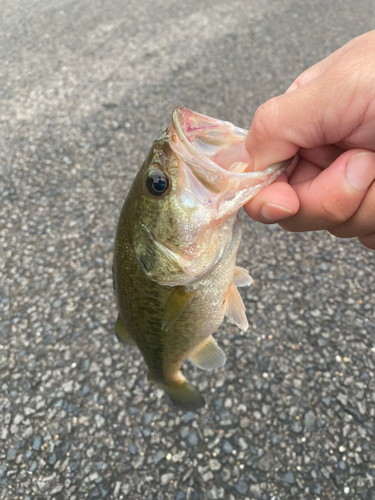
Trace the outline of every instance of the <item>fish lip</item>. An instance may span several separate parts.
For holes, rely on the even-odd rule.
[[[237,161],[244,149],[247,131],[235,126],[229,122],[219,120],[197,113],[182,106],[178,106],[173,110],[169,129],[170,145],[173,151],[180,160],[182,169],[187,167],[201,185],[206,197],[212,201],[212,208],[216,208],[222,215],[234,213],[259,192],[263,188],[275,180],[293,161],[293,157],[256,172],[247,171],[249,164]],[[203,134],[198,134],[201,129]],[[188,136],[191,131],[192,137]],[[214,133],[210,134],[211,129]]]
[[[204,119],[208,120],[212,123],[211,127],[202,127],[199,129],[204,130],[208,128],[214,128],[216,123],[217,129],[221,125],[227,125],[233,127],[237,134],[241,133],[242,137],[235,137],[233,142],[237,145],[243,142],[244,144],[247,135],[247,131],[235,126],[229,122],[218,120],[193,111],[183,106],[178,106],[173,109],[171,117],[171,125],[169,129],[170,137],[170,144],[174,152],[180,157],[179,153],[174,146],[173,134],[172,127],[178,136],[178,137],[189,152],[193,155],[200,158],[209,165],[234,177],[242,178],[246,176],[257,177],[261,178],[265,175],[270,175],[279,169],[285,169],[292,163],[295,158],[295,155],[287,159],[269,166],[262,171],[240,172],[230,172],[225,168],[198,151],[188,139],[182,126],[183,120],[182,118],[188,115],[193,115],[200,116]]]
[[[183,122],[182,118],[191,115],[201,116],[204,119],[210,120],[212,124],[211,127],[202,127],[199,129],[203,130],[209,128],[213,128],[215,122],[217,123],[216,127],[218,127],[225,122],[220,121],[193,111],[185,107],[181,106],[174,107],[171,117],[171,124],[177,135],[190,154],[201,159],[209,165],[224,172],[228,171],[220,165],[209,158],[197,150],[188,139],[182,126]],[[172,136],[171,145],[172,148],[178,156],[180,156],[174,147],[174,142]],[[240,129],[236,127],[237,130],[241,130]],[[246,130],[245,133],[246,138]],[[171,135],[173,136],[173,132]]]

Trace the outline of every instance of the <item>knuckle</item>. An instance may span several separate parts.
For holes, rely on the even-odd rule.
[[[347,212],[349,207],[341,204],[339,200],[335,203],[330,199],[325,198],[320,200],[321,217],[330,224],[334,226],[338,226],[342,224],[348,220],[352,214]],[[333,227],[331,231],[339,230],[341,229]]]

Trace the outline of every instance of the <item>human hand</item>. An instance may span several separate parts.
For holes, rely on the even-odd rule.
[[[268,166],[297,154],[296,160],[274,183],[264,189],[244,206],[246,211],[255,220],[268,223],[277,221],[284,229],[294,232],[326,229],[335,236],[343,238],[357,237],[364,246],[375,250],[375,152],[375,30],[352,40],[322,61],[311,67],[299,76],[284,95],[271,99],[258,108],[246,139],[246,148],[251,157],[241,159],[253,165],[254,170],[262,170]]]

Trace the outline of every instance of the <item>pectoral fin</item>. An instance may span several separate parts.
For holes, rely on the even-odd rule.
[[[218,346],[216,342],[212,336],[211,336],[199,345],[189,356],[190,361],[196,366],[202,369],[207,370],[211,370],[220,367],[224,365],[226,361],[226,357],[222,349]]]
[[[118,316],[115,328],[115,332],[118,339],[121,343],[129,345],[136,345],[135,342],[125,328],[122,321],[120,317],[120,315],[118,315]]]
[[[245,307],[241,297],[233,281],[228,290],[225,301],[225,314],[228,318],[228,320],[238,326],[241,330],[246,331],[248,327],[248,323],[245,311]]]
[[[234,273],[234,282],[237,287],[250,286],[252,283],[252,278],[249,274],[247,270],[239,266],[235,266]]]
[[[176,288],[171,295],[168,300],[165,306],[162,321],[162,329],[166,331],[170,328],[190,303],[193,299],[196,293],[195,291],[191,292],[186,292],[184,287],[176,287]]]
[[[234,162],[228,169],[228,171],[239,173],[241,173],[245,172],[249,165],[248,163],[240,162]]]

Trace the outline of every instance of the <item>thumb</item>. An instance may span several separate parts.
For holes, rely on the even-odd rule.
[[[293,156],[301,148],[311,148],[327,144],[334,144],[345,138],[351,131],[353,124],[353,118],[348,112],[348,108],[356,109],[355,100],[355,83],[348,72],[346,81],[344,75],[348,70],[325,73],[290,91],[280,96],[270,99],[259,107],[256,112],[245,142],[245,146],[250,155],[254,170],[262,170],[268,166]]]

